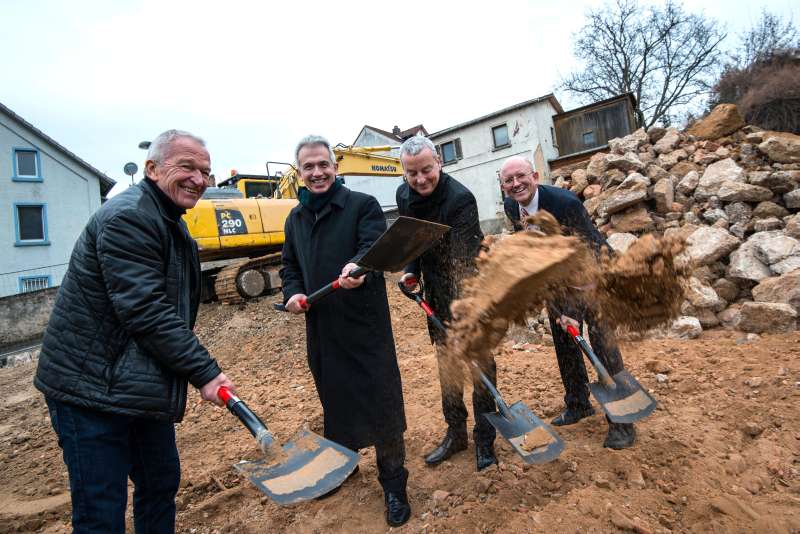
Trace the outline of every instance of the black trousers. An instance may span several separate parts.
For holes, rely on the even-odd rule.
[[[463,364],[453,360],[440,345],[435,344],[444,418],[452,432],[466,432],[467,410],[463,399],[464,393],[464,383]],[[496,411],[496,404],[491,394],[478,377],[473,375],[472,379],[473,385],[472,401],[475,424],[473,430],[473,438],[476,443],[488,445],[494,442],[496,434],[495,428],[483,417],[484,413]],[[491,355],[483,362],[478,362],[482,370],[490,380],[492,384],[496,386],[496,365],[494,359]]]
[[[403,434],[391,439],[381,441],[375,444],[376,456],[378,472],[378,479],[385,493],[405,493],[406,485],[408,477],[408,470],[404,467],[405,457],[405,448]]]
[[[568,409],[581,409],[590,407],[588,384],[589,380],[584,362],[584,356],[579,347],[572,337],[557,324],[556,320],[560,315],[557,310],[562,310],[566,308],[557,304],[556,307],[548,305],[549,318],[560,374],[565,390],[564,400]],[[583,330],[583,321],[587,322],[589,340],[594,351],[600,361],[612,376],[625,368],[613,331],[590,311],[585,309],[577,313],[570,311],[566,312],[569,317],[578,320],[581,324],[579,331]]]

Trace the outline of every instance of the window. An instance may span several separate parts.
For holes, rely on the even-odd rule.
[[[42,181],[40,165],[40,160],[38,151],[29,149],[14,149],[13,167],[12,181]]]
[[[555,130],[554,127],[550,127],[551,141],[553,146],[556,147],[557,147],[557,143],[555,134]]]
[[[585,147],[591,147],[595,145],[596,144],[596,140],[595,135],[593,130],[586,132],[583,135],[583,143]]]
[[[14,203],[14,219],[16,235],[16,246],[37,245],[49,245],[47,230],[46,205],[39,203]]]
[[[444,165],[454,163],[463,157],[461,147],[460,137],[451,141],[443,143],[437,147],[439,153]]]
[[[50,276],[25,276],[19,278],[20,293],[25,293],[45,289],[50,287]]]
[[[492,131],[494,146],[495,149],[499,148],[503,148],[510,145],[509,141],[508,130],[506,123],[492,128]]]

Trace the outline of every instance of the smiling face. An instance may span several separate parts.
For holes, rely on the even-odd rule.
[[[529,204],[535,193],[538,185],[539,178],[538,174],[532,168],[531,164],[526,159],[519,157],[514,157],[506,161],[501,168],[500,173],[500,179],[501,187],[506,195],[511,197],[520,204],[525,205]]]
[[[148,177],[179,207],[185,209],[192,209],[202,196],[208,186],[210,170],[210,157],[208,151],[196,141],[187,137],[178,137],[171,141],[166,148],[163,162],[147,161],[145,165]]]
[[[418,194],[424,197],[432,194],[439,182],[441,169],[441,163],[438,156],[433,153],[429,148],[423,148],[417,155],[403,154],[401,157],[401,162],[403,166],[405,178],[410,187],[415,190]]]
[[[330,153],[327,147],[321,144],[303,145],[298,154],[298,165],[301,177],[307,189],[311,192],[317,194],[325,193],[330,188],[334,181],[337,173],[338,166],[335,162],[331,161]]]

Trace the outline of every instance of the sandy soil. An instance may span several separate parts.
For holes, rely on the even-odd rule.
[[[388,283],[409,427],[406,434],[412,519],[398,532],[800,532],[800,333],[765,336],[749,341],[738,332],[712,331],[693,341],[650,339],[622,344],[628,367],[660,402],[653,416],[637,425],[639,440],[633,449],[616,452],[601,448],[607,425],[600,414],[558,431],[568,447],[558,460],[540,466],[523,465],[506,442],[497,441],[501,465],[476,474],[472,447],[437,468],[426,468],[421,457],[443,434],[436,366],[420,309],[397,292],[392,279]],[[233,470],[234,461],[259,457],[254,440],[226,410],[199,403],[199,395],[192,391],[185,420],[177,428],[184,475],[178,498],[178,532],[198,534],[232,532],[354,533],[387,531],[372,449],[363,452],[360,472],[331,498],[284,508],[276,506]],[[304,320],[271,311],[275,297],[266,297],[240,308],[216,304],[203,305],[197,332],[239,386],[240,396],[271,425],[279,441],[288,438],[303,422],[320,431],[321,411],[305,361]],[[35,364],[0,370],[0,386],[6,395],[0,400],[0,532],[70,532],[67,476],[42,398],[30,384]],[[526,343],[524,330],[518,329],[496,349],[500,390],[509,402],[522,401],[541,417],[551,418],[560,411],[563,394],[552,347]]]

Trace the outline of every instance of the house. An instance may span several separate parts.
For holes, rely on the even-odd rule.
[[[90,216],[99,206],[116,182],[81,159],[5,106],[0,104],[0,209],[7,223],[0,230],[0,297],[59,285],[65,273],[74,244]]]
[[[443,171],[452,176],[469,188],[476,197],[481,225],[484,233],[497,233],[502,229],[504,220],[503,199],[498,177],[500,167],[506,158],[517,155],[525,156],[531,160],[544,183],[549,183],[549,171],[548,160],[558,157],[552,118],[554,114],[564,112],[554,94],[547,94],[433,133],[428,137],[435,143],[443,164]]]
[[[550,169],[555,169],[587,160],[596,152],[606,150],[610,139],[627,136],[635,130],[634,108],[635,110],[635,98],[632,93],[626,93],[555,115],[553,119],[559,156],[549,161]]]

